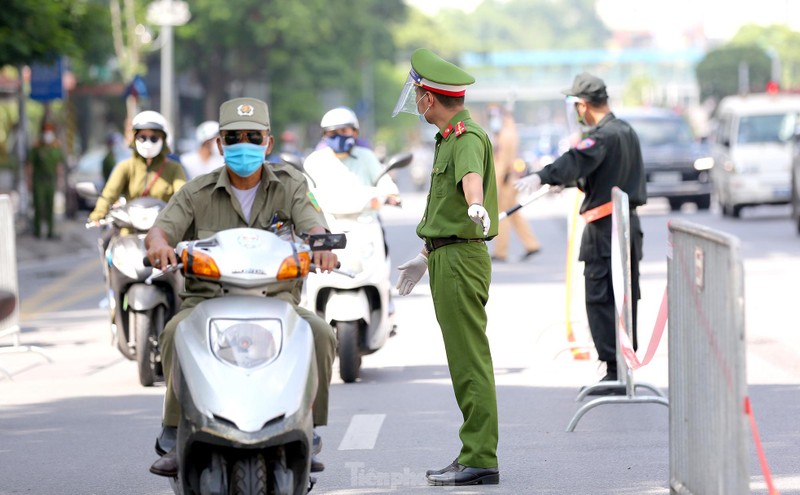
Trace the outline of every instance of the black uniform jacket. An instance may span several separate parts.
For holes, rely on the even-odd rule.
[[[544,184],[576,186],[586,194],[580,210],[581,213],[611,201],[611,190],[615,185],[628,194],[630,210],[646,203],[646,185],[642,156],[638,136],[628,123],[615,117],[613,113],[609,113],[596,125],[580,143],[538,172]],[[610,257],[610,238],[611,220],[610,216],[588,224],[582,240],[580,259],[586,262],[596,257]],[[632,219],[632,238],[640,237],[637,219]]]

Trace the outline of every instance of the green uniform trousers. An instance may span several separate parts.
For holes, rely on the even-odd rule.
[[[336,347],[336,336],[332,327],[315,313],[298,306],[291,301],[291,294],[277,294],[276,297],[286,301],[293,305],[298,315],[309,323],[313,334],[318,374],[318,389],[313,405],[313,419],[315,427],[327,424],[328,416],[329,389],[332,373],[332,365],[335,357]],[[180,404],[174,393],[171,371],[174,353],[174,337],[178,324],[184,319],[188,317],[194,307],[205,299],[198,297],[190,297],[185,299],[179,312],[167,322],[163,331],[159,338],[160,350],[167,390],[165,396],[163,414],[163,426],[177,427],[181,414]]]
[[[54,226],[54,205],[55,183],[49,183],[45,181],[39,181],[34,184],[33,189],[34,214],[33,227],[33,233],[37,238],[41,235],[40,231],[41,223],[46,221],[47,225],[47,233],[48,237],[53,237],[55,233]]]
[[[487,468],[497,467],[498,417],[493,365],[488,339],[486,335],[487,316],[485,309],[491,277],[491,261],[485,243],[457,243],[436,249],[429,254],[428,261],[430,284],[436,317],[442,331],[448,363],[456,399],[463,416],[463,424],[458,432],[463,445],[457,462],[470,467]]]

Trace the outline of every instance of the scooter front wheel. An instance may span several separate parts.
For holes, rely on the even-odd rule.
[[[233,465],[231,471],[231,485],[229,491],[230,495],[267,495],[267,466],[263,455],[257,454],[236,461]]]
[[[136,337],[136,356],[140,382],[142,386],[148,387],[153,385],[159,375],[160,369],[158,345],[157,337],[159,328],[163,328],[165,308],[160,305],[147,312],[136,312],[134,318]]]
[[[359,375],[361,364],[361,355],[359,345],[359,326],[358,322],[352,321],[336,322],[340,377],[346,383],[351,383],[356,381]]]

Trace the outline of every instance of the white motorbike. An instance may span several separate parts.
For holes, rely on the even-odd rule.
[[[345,174],[333,174],[315,183],[312,175],[308,174],[312,191],[324,213],[331,232],[347,234],[347,247],[337,254],[344,273],[310,274],[304,287],[303,306],[316,312],[335,328],[338,341],[337,349],[341,379],[347,383],[355,382],[359,376],[362,356],[373,353],[382,347],[395,330],[391,297],[391,266],[378,213],[385,200],[375,185],[369,187],[358,184]],[[390,158],[381,175],[408,165],[412,159],[410,152]],[[281,155],[283,160],[306,172],[300,162]]]
[[[272,232],[258,229],[238,228],[219,232],[207,239],[178,243],[176,250],[184,276],[220,284],[223,295],[200,303],[178,326],[175,336],[175,360],[172,370],[176,394],[183,410],[177,433],[178,478],[170,479],[174,492],[182,494],[255,494],[298,495],[306,493],[314,485],[310,475],[313,427],[311,410],[317,387],[317,375],[312,332],[307,322],[298,316],[289,303],[266,295],[278,291],[305,277],[314,267],[311,261],[311,250],[341,249],[347,241],[342,235],[311,235],[308,244],[285,240]]]

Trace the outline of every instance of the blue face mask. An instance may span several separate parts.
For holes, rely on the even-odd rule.
[[[349,153],[351,149],[355,146],[355,138],[352,136],[347,136],[339,134],[334,134],[333,136],[329,136],[324,138],[325,143],[336,153]]]
[[[239,143],[232,145],[223,146],[223,153],[225,162],[230,169],[239,177],[248,177],[257,171],[265,159],[266,145],[261,146],[250,143]]]

